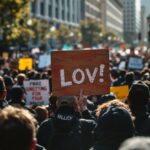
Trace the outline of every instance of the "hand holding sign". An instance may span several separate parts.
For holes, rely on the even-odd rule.
[[[85,112],[83,111],[87,110],[87,96],[84,96],[83,94],[83,90],[80,90],[80,94],[78,99],[79,109],[80,107],[80,112]]]

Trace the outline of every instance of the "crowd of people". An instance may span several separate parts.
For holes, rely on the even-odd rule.
[[[114,53],[110,53],[110,72],[111,86],[118,86],[127,85],[129,89],[128,97],[121,101],[118,99],[114,93],[110,93],[103,95],[90,95],[86,96],[82,94],[82,89],[79,96],[55,96],[50,90],[49,97],[49,105],[38,106],[32,105],[26,105],[25,93],[26,94],[23,82],[26,80],[31,80],[45,79],[49,80],[50,87],[52,87],[51,69],[47,68],[42,70],[37,69],[20,71],[10,67],[6,68],[5,65],[6,61],[0,64],[0,70],[1,74],[0,79],[0,150],[149,150],[150,148],[150,72],[150,53],[148,52],[139,51],[138,55],[142,60],[143,65],[141,69],[134,69],[128,68],[129,57],[136,56],[135,49],[131,48],[130,50],[130,54]],[[126,62],[124,66],[120,67],[122,61]],[[6,63],[10,63],[8,59]]]

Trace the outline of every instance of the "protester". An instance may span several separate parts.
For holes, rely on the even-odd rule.
[[[44,147],[38,146],[38,148],[36,149],[36,128],[35,123],[36,125],[36,121],[34,118],[28,111],[23,109],[10,106],[7,107],[0,111],[0,148],[1,150],[45,150]]]
[[[39,124],[39,125],[48,118],[48,111],[46,107],[47,106],[37,106],[35,109],[36,114],[36,118]]]
[[[137,134],[140,135],[150,135],[150,116],[149,111],[147,105],[148,107],[150,95],[149,88],[145,83],[141,81],[136,81],[131,87],[129,91],[129,93],[127,101],[132,113],[135,118],[134,122]]]
[[[95,122],[94,120],[80,119],[79,118],[77,114],[77,111],[81,110],[82,112],[86,107],[86,105],[81,105],[79,109],[79,107],[75,98],[76,97],[68,96],[64,96],[62,97],[58,97],[57,105],[57,109],[54,116],[41,124],[38,131],[38,142],[49,150],[51,149],[54,150],[88,150],[93,144],[93,131],[95,126]]]
[[[32,113],[33,114],[35,114],[35,111],[27,106],[26,107],[26,103],[24,97],[25,99],[24,95],[25,97],[25,92],[21,86],[17,86],[17,85],[13,87],[10,89],[10,97],[9,104],[12,105],[16,105],[24,108],[25,109],[26,109]]]
[[[97,122],[97,126],[95,130],[95,139],[94,150],[117,150],[121,143],[126,139],[134,136],[135,132],[135,131],[131,114],[129,109],[128,106],[121,102],[117,100],[113,100],[113,101],[108,102],[101,105],[97,108],[97,117],[98,121]]]
[[[12,77],[7,75],[5,75],[4,78],[4,80],[6,87],[7,92],[6,99],[8,102],[10,99],[10,90],[14,84],[15,83]]]

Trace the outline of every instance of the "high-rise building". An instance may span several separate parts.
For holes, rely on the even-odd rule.
[[[123,0],[124,12],[124,35],[126,42],[133,44],[134,44],[138,43],[138,39],[140,31],[141,21],[141,1],[139,0]]]
[[[147,38],[148,28],[147,21],[147,17],[146,13],[147,15],[146,11],[146,7],[144,6],[142,6],[141,9],[141,27],[140,34],[141,38],[140,36],[141,40],[140,38],[141,42],[147,42]]]
[[[113,31],[120,36],[123,37],[123,5],[122,0],[102,0],[101,3],[101,14],[102,22],[107,30],[108,29],[109,29]]]
[[[53,21],[66,24],[69,25],[75,26],[79,25],[80,19],[81,13],[80,15],[81,5],[81,0],[35,0],[35,1],[31,3],[32,12],[31,15],[38,18],[43,19],[47,19],[49,21]]]
[[[82,20],[87,19],[92,19],[97,21],[100,22],[101,16],[101,12],[100,5],[102,0],[81,0],[81,18]]]

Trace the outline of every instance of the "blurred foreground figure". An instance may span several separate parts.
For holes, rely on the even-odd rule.
[[[0,150],[35,150],[36,144],[35,140],[36,134],[36,129],[35,125],[36,121],[28,111],[23,109],[10,106],[7,107],[0,111]]]
[[[128,138],[133,137],[135,133],[135,131],[131,114],[129,109],[128,106],[118,100],[115,100],[108,102],[101,105],[97,108],[96,113],[98,121],[97,122],[97,126],[95,130],[95,139],[94,150],[118,150],[118,148],[122,142]]]
[[[129,139],[124,142],[123,143],[119,149],[120,150],[150,150],[150,138],[144,137],[133,137],[135,138],[131,138]]]

